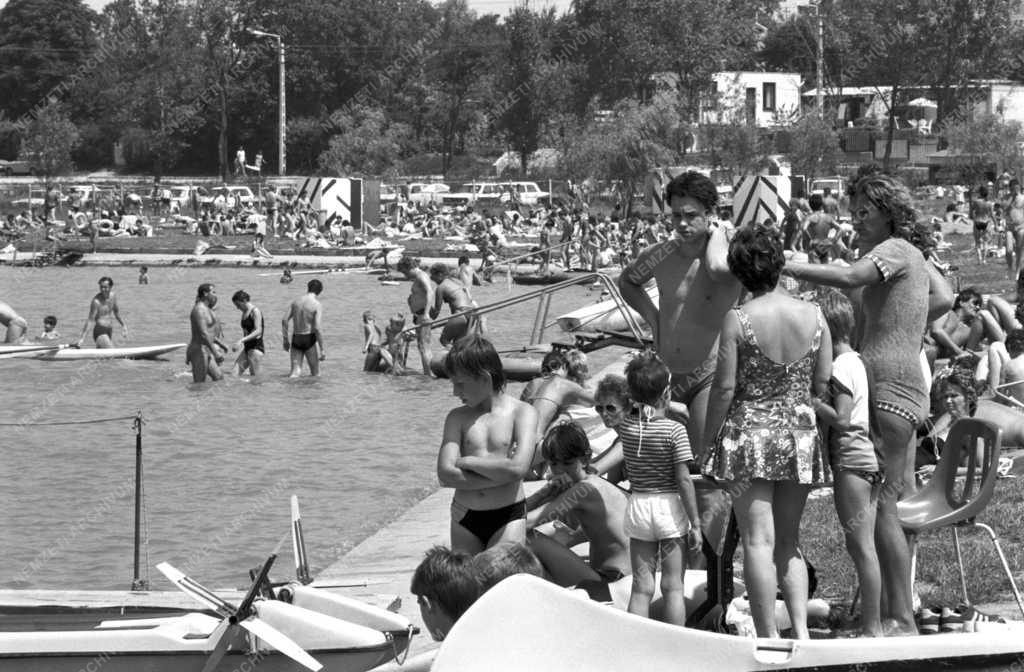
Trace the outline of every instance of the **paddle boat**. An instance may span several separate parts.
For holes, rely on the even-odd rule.
[[[565,281],[569,279],[570,275],[564,272],[557,272],[541,273],[533,272],[523,273],[513,272],[512,279],[515,284],[524,285],[549,285]]]
[[[589,331],[620,332],[628,331],[628,323],[614,300],[610,299],[585,306],[557,317],[555,321],[562,330],[568,333],[576,331]],[[656,306],[659,298],[659,293],[657,287],[653,285],[646,290]],[[642,323],[642,319],[636,311],[629,308],[634,320]]]
[[[431,668],[432,672],[506,671],[557,672],[572,669],[614,672],[633,669],[714,670],[718,672],[774,670],[909,670],[950,669],[954,670],[1017,669],[1024,656],[1024,623],[985,623],[977,632],[866,639],[852,638],[798,640],[749,638],[675,626],[647,619],[580,597],[570,591],[533,576],[519,575],[506,579],[485,593],[457,622],[441,646]],[[514,626],[496,627],[503,622]]]
[[[259,570],[249,590],[236,605],[164,562],[157,567],[179,589],[202,605],[201,611],[154,606],[168,601],[158,593],[131,593],[132,599],[109,598],[89,607],[24,599],[17,606],[10,601],[0,606],[0,670],[7,672],[73,672],[96,669],[111,672],[225,672],[248,669],[264,672],[294,672],[301,669],[361,672],[393,659],[403,659],[415,629],[405,617],[332,592],[309,579],[296,497],[292,498],[292,534],[297,580],[272,585],[267,578],[276,556],[271,555]]]
[[[158,345],[108,348],[78,348],[68,345],[50,345],[36,344],[17,346],[0,346],[0,359],[9,358],[30,359],[54,361],[71,361],[80,360],[113,359],[151,360],[185,347],[187,343],[175,343]]]
[[[527,382],[541,375],[541,360],[524,357],[502,357],[502,368],[507,380],[517,382]],[[430,365],[432,373],[438,378],[447,379],[448,375],[445,366],[445,359],[447,355],[447,351],[433,353]]]

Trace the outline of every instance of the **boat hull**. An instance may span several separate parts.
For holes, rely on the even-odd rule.
[[[566,332],[580,331],[593,332],[598,331],[623,332],[629,329],[626,319],[621,313],[615,301],[609,299],[573,311],[556,317],[556,322],[561,329]],[[658,306],[659,294],[657,287],[653,286],[646,290],[654,304]],[[630,308],[631,315],[641,326],[645,324],[642,317],[634,310]]]
[[[0,669],[4,672],[178,672],[201,672],[224,626],[220,618],[206,612],[146,606],[146,602],[164,602],[160,595],[142,595],[132,600],[136,605],[113,608],[117,595],[97,600],[102,607],[32,606],[39,598],[17,600],[15,605],[0,608]],[[253,606],[260,619],[300,645],[330,671],[361,672],[403,656],[410,644],[413,631],[408,620],[395,613],[326,590],[293,584],[278,588],[279,600],[257,600]],[[254,639],[241,629],[228,630],[229,649],[216,671],[300,672],[306,669]]]
[[[162,345],[109,348],[75,348],[67,347],[44,349],[26,347],[24,352],[12,351],[0,356],[19,358],[26,358],[51,361],[66,361],[120,359],[143,360],[156,359],[166,354],[185,347],[186,343],[175,343]]]
[[[529,670],[533,672],[553,672],[571,669],[614,672],[633,669],[710,670],[717,672],[776,670],[915,670],[940,669],[970,670],[1015,669],[1024,654],[1024,624],[990,624],[984,632],[932,635],[900,638],[784,640],[753,639],[674,626],[639,617],[584,599],[537,577],[521,575],[508,578],[482,596],[458,621],[441,646],[431,672]],[[516,628],[496,628],[494,623],[516,623]]]
[[[99,651],[92,653],[19,656],[0,654],[0,668],[6,672],[101,672],[201,672],[209,654],[205,652],[182,653],[178,652],[118,653]],[[305,668],[284,655],[269,651],[229,651],[214,672],[306,672]],[[364,672],[395,658],[392,648],[390,644],[369,650],[309,651],[324,666],[324,670],[331,672]]]
[[[507,380],[517,382],[527,382],[541,375],[541,360],[521,357],[502,358],[502,367]],[[433,374],[439,378],[448,378],[445,364],[446,352],[434,354],[430,364]]]

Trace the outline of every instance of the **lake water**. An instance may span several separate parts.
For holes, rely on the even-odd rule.
[[[45,314],[57,315],[63,342],[76,339],[101,276],[110,275],[135,346],[188,341],[188,317],[199,282],[215,282],[227,340],[240,336],[239,313],[228,300],[236,289],[245,289],[265,314],[268,351],[262,380],[230,378],[219,383],[193,384],[180,350],[164,361],[53,362],[0,359],[0,423],[4,438],[0,445],[0,585],[9,588],[128,589],[131,584],[135,438],[131,420],[69,425],[46,424],[131,416],[141,409],[145,420],[143,435],[146,551],[141,559],[155,588],[172,588],[153,567],[166,559],[212,587],[235,587],[247,585],[247,572],[277,548],[289,557],[289,495],[298,494],[314,574],[437,487],[434,468],[444,414],[457,404],[448,382],[416,375],[400,377],[362,373],[360,314],[372,308],[382,325],[393,312],[406,312],[407,285],[381,286],[375,277],[357,274],[321,275],[329,358],[320,379],[287,379],[288,355],[280,348],[279,325],[290,300],[304,291],[304,276],[287,286],[250,268],[151,268],[149,286],[137,285],[138,269],[127,267],[16,269],[0,266],[0,299],[12,304],[38,334]],[[537,305],[531,300],[488,317],[490,334],[500,351],[527,344]],[[550,318],[597,300],[599,291],[576,286],[553,297]],[[504,283],[473,289],[480,304],[511,296]],[[592,371],[614,356],[609,352],[594,355]],[[512,295],[531,290],[515,286]]]

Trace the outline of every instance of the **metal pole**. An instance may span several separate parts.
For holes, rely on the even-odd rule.
[[[134,428],[136,432],[136,455],[134,533],[134,554],[132,591],[149,590],[148,581],[141,579],[140,574],[141,521],[142,489],[142,476],[143,472],[142,453],[142,413],[140,409],[134,421]]]
[[[279,151],[278,174],[282,177],[286,175],[286,112],[285,73],[285,49],[282,37],[278,36],[279,64],[279,105],[278,136]]]
[[[824,112],[823,107],[823,18],[821,12],[821,0],[815,3],[817,22],[817,67],[816,76],[817,80],[816,103],[819,119],[823,119]]]

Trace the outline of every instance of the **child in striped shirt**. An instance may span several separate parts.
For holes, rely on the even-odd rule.
[[[632,400],[641,408],[638,416],[628,415],[617,428],[623,447],[626,470],[632,488],[625,519],[625,532],[630,538],[630,557],[633,574],[632,590],[628,608],[630,613],[648,617],[654,589],[654,575],[660,562],[665,621],[682,626],[685,622],[683,580],[687,556],[682,546],[684,540],[690,550],[695,551],[701,547],[701,535],[694,487],[690,478],[688,464],[693,458],[685,426],[664,417],[670,396],[670,370],[654,352],[644,352],[633,359],[626,367],[627,384]]]

